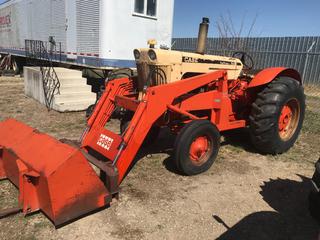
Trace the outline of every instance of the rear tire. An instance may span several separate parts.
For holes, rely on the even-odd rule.
[[[291,148],[297,139],[301,129],[304,118],[305,108],[305,97],[303,88],[297,80],[287,77],[281,77],[271,82],[263,91],[259,93],[256,100],[252,105],[252,110],[250,116],[250,133],[252,142],[256,149],[265,154],[279,154],[285,152]]]
[[[175,164],[178,170],[182,173],[186,175],[194,175],[199,174],[206,171],[211,167],[217,156],[219,150],[220,144],[220,135],[219,131],[215,125],[210,122],[206,120],[197,120],[189,123],[184,126],[179,133],[176,139],[174,149],[174,158]]]

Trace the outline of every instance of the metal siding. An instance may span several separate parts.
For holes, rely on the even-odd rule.
[[[56,42],[60,42],[65,46],[65,0],[33,0],[25,1],[12,1],[0,6],[0,13],[10,8],[11,14],[11,20],[12,24],[10,32],[6,34],[0,34],[0,45],[10,48],[17,48],[21,49],[24,48],[25,40],[26,39],[48,41],[49,37],[54,35]]]
[[[64,47],[66,41],[65,28],[65,0],[33,0],[28,2],[27,3],[27,11],[26,15],[28,24],[28,33],[27,39],[36,40],[47,41],[49,40],[49,36],[53,36],[56,42],[61,42]]]
[[[100,0],[76,0],[77,22],[77,52],[82,53],[86,53],[99,54],[99,45],[100,11]]]
[[[234,51],[245,50],[252,56],[255,62],[255,67],[259,69],[275,66],[284,66],[294,68],[298,70],[302,74],[306,67],[305,76],[305,84],[316,84],[320,85],[320,37],[265,37],[261,38],[248,38],[240,39],[243,42],[242,49],[236,49],[236,43],[239,39],[227,39],[230,44],[227,49],[223,46],[226,39],[217,38],[208,38],[208,47],[207,52],[211,54],[230,56]],[[172,40],[177,42],[172,49],[176,50],[190,51],[194,52],[196,42],[196,38],[175,38]],[[307,52],[314,41],[316,42],[312,50],[308,54]],[[309,56],[307,65],[305,67],[305,63],[307,55]]]
[[[58,42],[62,44],[62,51],[65,51],[66,41],[66,8],[65,1],[69,1],[67,0],[53,0],[55,1],[50,1],[51,3],[51,17],[50,26],[51,24],[50,31],[50,35],[54,37],[56,42]]]

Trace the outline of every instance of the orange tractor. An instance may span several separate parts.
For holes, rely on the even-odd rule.
[[[300,74],[295,70],[282,67],[264,69],[254,76],[248,73],[253,61],[246,53],[238,53],[239,58],[208,55],[204,54],[206,36],[208,29],[208,19],[204,19],[200,26],[197,54],[154,48],[155,43],[150,41],[150,48],[133,50],[136,59],[138,76],[122,78],[106,81],[105,90],[87,121],[87,126],[81,138],[81,147],[76,147],[66,144],[13,119],[8,119],[0,123],[0,179],[9,179],[19,190],[19,207],[0,211],[0,218],[21,211],[26,214],[40,210],[57,226],[76,219],[85,214],[109,205],[118,193],[120,185],[144,141],[154,139],[161,128],[166,127],[177,135],[174,148],[174,162],[177,168],[182,174],[189,175],[199,174],[209,169],[217,157],[220,144],[220,133],[231,129],[249,128],[253,144],[261,153],[278,154],[287,151],[296,141],[304,119],[305,99]],[[108,123],[114,112],[120,108],[122,113],[120,134],[108,130]],[[96,173],[92,165],[100,169],[100,174]]]

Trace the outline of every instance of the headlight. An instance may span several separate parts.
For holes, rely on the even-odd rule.
[[[135,49],[134,51],[134,55],[135,59],[139,60],[137,59],[139,59],[141,54],[140,54],[139,50]]]
[[[155,61],[157,58],[155,51],[151,50],[149,50],[148,53],[149,58],[153,61]]]

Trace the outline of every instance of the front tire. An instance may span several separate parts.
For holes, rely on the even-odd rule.
[[[281,77],[271,82],[262,92],[258,94],[256,101],[252,105],[252,109],[250,117],[250,133],[252,142],[256,149],[265,154],[279,154],[285,152],[291,148],[297,139],[301,129],[304,118],[305,110],[305,97],[303,88],[297,80],[287,77]]]
[[[189,123],[184,126],[179,133],[177,137],[175,142],[174,153],[174,158],[175,164],[178,170],[182,173],[186,175],[194,175],[199,174],[206,171],[211,167],[217,156],[219,150],[220,144],[220,135],[219,131],[216,126],[209,121],[205,120],[197,120]]]

